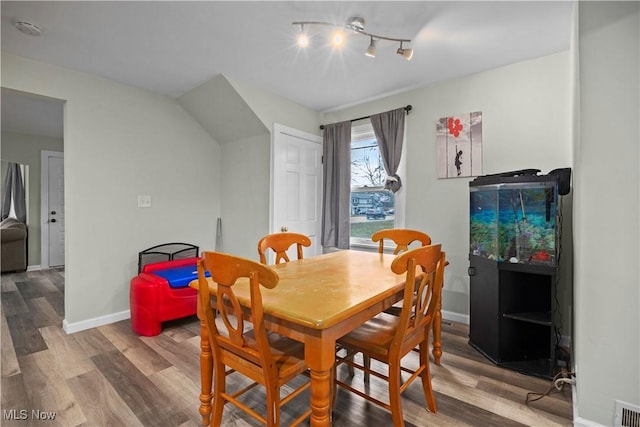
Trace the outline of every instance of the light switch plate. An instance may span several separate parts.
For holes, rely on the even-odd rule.
[[[141,208],[150,208],[151,206],[151,196],[149,195],[138,195],[138,207]]]

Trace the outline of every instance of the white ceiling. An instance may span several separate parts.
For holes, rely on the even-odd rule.
[[[126,84],[177,97],[220,74],[231,76],[317,111],[328,111],[405,90],[569,49],[572,9],[572,1],[445,1],[354,1],[293,1],[197,1],[193,2],[155,1],[120,1],[20,2],[2,1],[1,43],[3,51],[102,76]],[[362,16],[366,22],[365,30],[375,34],[413,40],[404,46],[414,48],[414,58],[408,62],[395,53],[397,43],[379,41],[376,59],[363,56],[370,39],[361,35],[351,35],[343,49],[337,52],[325,46],[322,31],[314,31],[314,46],[302,52],[295,44],[295,36],[299,29],[290,22],[302,20],[316,20],[343,23],[349,16]],[[16,19],[28,20],[42,28],[41,37],[26,36],[12,25]]]

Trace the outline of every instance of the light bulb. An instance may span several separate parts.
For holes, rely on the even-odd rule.
[[[344,42],[344,33],[341,31],[337,31],[333,33],[332,38],[332,42],[333,46],[338,47],[342,46]]]
[[[303,32],[299,34],[297,40],[297,45],[301,48],[305,48],[309,46],[309,39],[305,32]]]

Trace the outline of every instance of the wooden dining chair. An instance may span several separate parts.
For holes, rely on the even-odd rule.
[[[384,229],[374,232],[371,237],[371,241],[379,243],[378,248],[378,253],[384,253],[385,246],[385,240],[391,241],[396,245],[392,254],[396,255],[401,252],[408,251],[411,244],[415,242],[419,242],[421,246],[427,246],[431,244],[431,237],[427,234],[418,230],[408,229]],[[386,313],[399,316],[401,309],[401,303],[397,303],[383,311]],[[363,363],[366,368],[370,368],[370,359],[363,354]],[[369,374],[365,372],[364,380],[367,384],[370,378]],[[350,367],[349,371],[352,375],[354,370]]]
[[[266,254],[268,249],[272,249],[275,253],[275,264],[278,264],[282,262],[289,262],[290,260],[287,254],[287,250],[294,244],[296,244],[297,250],[297,259],[303,259],[303,252],[302,247],[311,247],[311,240],[306,236],[302,234],[290,232],[283,232],[281,233],[276,233],[264,236],[258,243],[258,251],[261,264],[267,264],[267,258]]]
[[[379,242],[378,250],[379,254],[384,252],[384,239],[391,240],[396,246],[392,254],[396,255],[403,251],[408,251],[410,245],[414,242],[420,242],[420,246],[427,246],[431,244],[431,237],[427,234],[417,230],[407,229],[383,229],[372,234],[371,239],[374,242]],[[399,315],[401,308],[400,304],[397,304],[384,311],[390,314]]]
[[[383,254],[384,248],[384,239],[392,240],[396,246],[393,253],[397,254],[403,251],[407,251],[410,245],[415,242],[419,242],[421,246],[426,246],[431,244],[431,237],[427,234],[417,230],[407,229],[383,229],[374,233],[371,238],[373,242],[379,242],[378,252]],[[433,352],[435,364],[439,365],[442,352],[440,345],[441,317],[441,300],[439,300],[436,311],[436,317],[433,324],[434,330],[434,348]],[[384,311],[390,314],[399,315],[401,310],[401,304],[396,304]],[[365,382],[369,377],[365,375]],[[450,263],[445,262],[445,267]]]
[[[394,427],[404,426],[400,395],[416,378],[420,377],[428,408],[433,414],[438,410],[432,388],[429,361],[429,335],[435,314],[436,305],[441,293],[445,262],[445,254],[439,245],[425,246],[410,250],[396,257],[392,263],[391,270],[397,274],[406,274],[402,308],[400,316],[396,316],[382,313],[338,340],[339,344],[348,351],[359,352],[386,365],[388,370],[384,373],[357,364],[348,355],[344,357],[337,356],[337,364],[345,363],[388,382],[389,402],[381,401],[354,387],[336,378],[335,384],[391,411]],[[417,346],[419,347],[419,367],[414,370],[401,366],[401,359]],[[409,377],[403,381],[401,372],[410,373]]]
[[[265,330],[261,286],[272,290],[278,283],[279,277],[275,271],[266,266],[247,259],[216,252],[203,252],[202,258],[198,263],[199,301],[213,355],[213,409],[210,426],[220,426],[222,422],[223,407],[227,403],[233,404],[267,426],[280,426],[280,408],[308,387],[311,383],[307,381],[282,398],[281,387],[308,370],[304,360],[304,344]],[[260,414],[241,400],[242,394],[261,384],[266,392],[266,414]],[[227,391],[227,377],[233,373],[242,374],[252,381],[250,385],[233,392]],[[250,308],[242,307],[234,292],[238,283],[248,284],[250,293]],[[213,308],[209,285],[210,281],[204,277],[207,270],[216,286]],[[290,425],[296,425],[305,420],[312,412],[308,409]],[[253,328],[245,328],[244,318],[251,319]]]

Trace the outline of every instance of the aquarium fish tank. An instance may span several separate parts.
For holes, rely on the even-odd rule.
[[[557,261],[558,227],[558,184],[555,177],[533,175],[529,176],[478,178],[470,183],[470,254],[501,262],[555,266]]]

